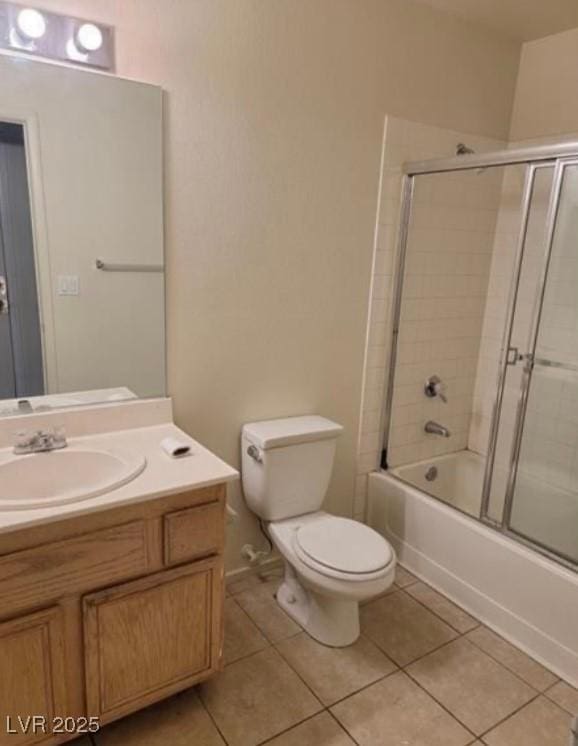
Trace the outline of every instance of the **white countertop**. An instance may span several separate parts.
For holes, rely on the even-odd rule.
[[[145,501],[163,496],[236,480],[239,476],[238,472],[171,423],[153,425],[69,438],[70,443],[97,445],[103,448],[111,447],[131,449],[145,456],[147,461],[145,469],[133,480],[107,493],[72,503],[47,507],[17,510],[0,510],[0,534],[40,524],[62,520],[103,510]],[[175,437],[191,445],[191,454],[178,458],[170,457],[159,445],[165,437]]]

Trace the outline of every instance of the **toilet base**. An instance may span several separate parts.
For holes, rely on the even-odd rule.
[[[360,633],[359,622],[359,603],[355,600],[341,599],[323,595],[305,588],[299,580],[293,568],[286,561],[285,566],[285,578],[276,595],[277,601],[283,610],[311,636],[322,644],[333,647],[345,647],[354,643],[358,638]]]

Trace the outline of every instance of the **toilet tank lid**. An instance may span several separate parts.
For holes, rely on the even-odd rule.
[[[302,443],[338,437],[343,430],[342,426],[326,418],[315,415],[310,415],[248,423],[243,426],[243,436],[263,450],[294,444]]]

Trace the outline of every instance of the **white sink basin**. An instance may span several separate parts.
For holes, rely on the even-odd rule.
[[[71,445],[65,449],[27,455],[15,455],[10,452],[0,455],[0,510],[28,509],[59,505],[84,500],[113,490],[132,480],[142,472],[146,465],[146,457],[125,449]]]

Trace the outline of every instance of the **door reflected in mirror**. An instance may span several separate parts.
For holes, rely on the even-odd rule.
[[[40,62],[4,57],[0,58],[0,415],[76,404],[165,395],[164,274],[162,198],[162,90],[151,85]]]
[[[41,333],[35,261],[23,125],[0,121],[0,398],[5,399],[39,396],[45,393],[45,389]]]

